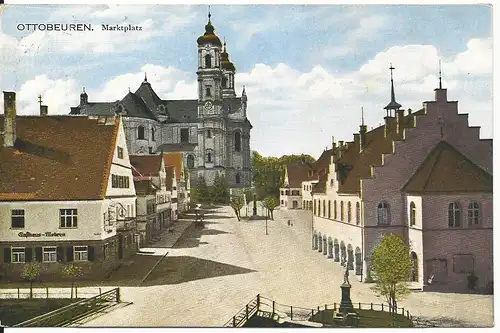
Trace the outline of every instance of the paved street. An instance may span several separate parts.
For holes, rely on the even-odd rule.
[[[271,298],[282,304],[312,308],[340,301],[340,285],[344,279],[341,266],[311,248],[311,219],[307,212],[297,211],[275,211],[275,221],[268,221],[268,235],[265,234],[265,220],[237,221],[229,207],[218,208],[215,216],[207,216],[205,230],[189,228],[173,248],[164,249],[172,244],[158,243],[147,251],[155,251],[158,257],[169,251],[164,260],[167,266],[159,265],[145,282],[143,287],[122,287],[122,299],[134,303],[88,322],[84,326],[221,326],[257,294]],[[415,292],[405,302],[399,302],[415,316],[440,317],[457,317],[467,312],[468,317],[461,320],[470,325],[492,325],[493,296],[427,293]],[[359,283],[351,274],[352,302],[380,303],[367,284]],[[161,276],[170,274],[176,276],[164,283],[148,283],[148,280],[161,281]],[[170,271],[168,265],[178,265],[183,262],[182,269],[174,268]],[[292,219],[293,227],[287,225],[287,219]]]

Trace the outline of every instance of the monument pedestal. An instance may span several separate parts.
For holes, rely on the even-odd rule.
[[[341,286],[341,290],[342,292],[341,297],[341,301],[339,309],[339,311],[345,314],[354,310],[354,308],[350,297],[350,293],[351,285],[348,283],[343,283]]]

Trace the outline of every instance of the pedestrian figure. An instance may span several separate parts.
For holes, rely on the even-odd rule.
[[[290,220],[287,220],[289,221],[287,222],[289,227],[291,224]]]

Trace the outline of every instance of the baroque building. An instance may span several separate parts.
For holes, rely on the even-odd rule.
[[[146,76],[138,89],[134,92],[128,92],[122,100],[111,102],[90,102],[85,89],[80,96],[80,105],[71,108],[71,115],[111,115],[118,114],[122,116],[124,123],[128,149],[131,155],[150,155],[165,152],[182,152],[183,158],[191,179],[195,180],[200,176],[205,177],[207,185],[212,186],[216,173],[225,174],[230,188],[243,188],[251,186],[251,164],[250,133],[252,126],[247,117],[247,98],[244,86],[240,98],[235,93],[235,78],[236,68],[229,58],[226,47],[215,33],[215,29],[211,22],[210,12],[204,34],[197,39],[198,72],[198,98],[190,100],[164,100],[157,95]]]

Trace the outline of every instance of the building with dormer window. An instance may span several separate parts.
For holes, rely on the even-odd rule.
[[[136,91],[127,93],[122,100],[111,102],[91,102],[87,93],[83,91],[80,97],[80,105],[71,108],[71,115],[112,115],[119,114],[123,117],[128,149],[131,155],[149,155],[164,152],[182,152],[183,163],[188,169],[188,175],[194,181],[200,176],[205,177],[207,185],[212,186],[216,173],[225,175],[231,189],[241,189],[251,187],[251,162],[250,133],[252,126],[247,117],[247,97],[244,87],[240,97],[235,94],[235,78],[236,68],[229,58],[226,42],[222,43],[216,34],[209,15],[204,34],[197,39],[197,48],[192,54],[198,58],[198,98],[189,100],[165,100],[158,96],[146,76]]]

